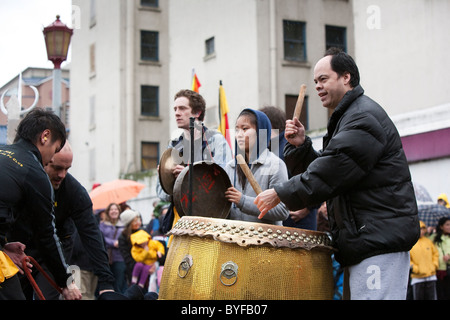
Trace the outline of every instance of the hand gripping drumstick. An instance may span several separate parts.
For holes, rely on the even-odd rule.
[[[237,154],[236,156],[237,162],[240,166],[251,185],[257,195],[261,193],[262,191],[261,187],[259,185],[253,175],[250,169],[246,163],[244,159],[241,154]]]

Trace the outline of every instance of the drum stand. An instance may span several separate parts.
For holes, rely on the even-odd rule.
[[[191,157],[189,164],[189,180],[188,201],[188,215],[192,217],[192,198],[193,178],[193,172],[194,152],[194,122],[195,118],[194,117],[190,117],[190,144],[191,142],[190,149],[190,159]]]
[[[189,173],[189,177],[188,206],[188,215],[192,217],[192,199],[193,179],[194,175],[193,175],[194,153],[194,137],[195,119],[194,117],[190,117],[190,138],[191,136],[190,143],[190,152]],[[204,135],[204,125],[202,121],[201,126],[201,143],[203,143]],[[202,149],[200,150],[201,154],[201,161],[203,161],[203,151]]]

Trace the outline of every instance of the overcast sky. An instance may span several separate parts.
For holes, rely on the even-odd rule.
[[[72,0],[0,0],[0,88],[17,75],[28,67],[40,67],[53,68],[53,64],[47,59],[44,37],[42,32],[43,28],[49,25],[55,21],[56,15],[60,15],[60,20],[69,27],[72,27]],[[62,66],[64,67],[68,62],[65,61]],[[70,54],[68,60],[70,62]]]

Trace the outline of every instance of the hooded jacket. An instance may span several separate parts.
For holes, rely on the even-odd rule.
[[[445,201],[446,204],[445,205],[446,208],[450,208],[450,203],[449,203],[447,195],[445,193],[441,193],[438,197],[437,200],[441,200]]]
[[[136,262],[141,262],[145,264],[150,265],[156,262],[158,258],[157,253],[159,250],[164,256],[165,252],[164,246],[160,241],[152,240],[150,235],[144,230],[140,230],[130,235],[130,240],[132,245],[131,254],[133,258]],[[148,245],[148,250],[147,250],[140,246],[140,245],[145,243]]]
[[[436,271],[439,265],[439,251],[431,240],[425,236],[421,236],[410,252],[411,278],[424,278],[432,276],[436,274]],[[421,228],[426,228],[426,224],[420,221]]]
[[[311,140],[308,136],[303,145],[297,147],[287,144],[284,150],[285,160],[290,171],[296,175],[287,182],[274,186],[277,194],[290,210],[296,210],[326,201],[334,246],[338,249],[336,259],[344,266],[356,264],[369,257],[385,253],[409,251],[419,238],[420,232],[417,206],[407,161],[399,135],[393,123],[383,109],[375,102],[363,94],[364,90],[359,85],[347,92],[334,111],[329,121],[326,134],[323,139],[323,151],[317,152],[313,149]]]
[[[284,182],[288,180],[287,169],[285,163],[268,149],[271,136],[271,126],[270,121],[266,115],[261,111],[250,109],[245,109],[241,112],[250,111],[256,115],[257,123],[257,140],[253,152],[249,152],[252,156],[248,164],[252,173],[262,190],[270,189],[276,184]],[[285,205],[281,203],[267,213],[262,220],[258,219],[260,212],[254,202],[257,195],[247,179],[244,187],[241,185],[237,176],[236,172],[237,164],[235,158],[227,163],[225,170],[229,176],[235,188],[241,192],[242,196],[240,202],[231,206],[230,215],[229,219],[271,224],[280,224],[289,217],[289,212]],[[238,150],[237,143],[235,140],[235,150]]]

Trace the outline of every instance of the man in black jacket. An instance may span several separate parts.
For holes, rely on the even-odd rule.
[[[24,251],[29,241],[9,242],[9,236],[12,232],[17,234],[21,233],[23,225],[15,223],[16,219],[26,217],[30,222],[31,230],[37,241],[41,255],[54,275],[56,283],[62,288],[62,292],[65,299],[80,299],[81,295],[78,289],[70,280],[71,275],[67,273],[67,267],[54,226],[53,201],[53,191],[48,176],[42,167],[64,146],[66,138],[65,127],[58,117],[51,112],[40,109],[31,110],[19,124],[15,141],[12,145],[0,146],[0,251],[0,299],[25,299],[21,290],[17,274],[18,269],[8,262],[7,256],[21,269],[22,261],[25,256]]]
[[[260,194],[255,200],[262,216],[281,200],[291,211],[326,201],[337,261],[347,268],[351,299],[405,299],[409,272],[409,251],[418,239],[420,230],[415,197],[408,166],[399,135],[393,123],[383,109],[375,102],[366,96],[359,82],[359,71],[353,59],[342,51],[331,48],[315,66],[314,79],[318,93],[324,107],[334,110],[327,127],[327,132],[323,139],[323,148],[319,153],[313,149],[311,139],[305,135],[305,129],[297,119],[287,121],[285,134],[288,141],[284,151],[285,160],[291,173],[296,174],[292,179]]]
[[[108,260],[108,256],[104,246],[102,235],[98,226],[98,223],[93,213],[91,200],[86,190],[68,171],[72,165],[73,157],[73,152],[68,141],[64,146],[49,162],[44,168],[49,177],[55,193],[55,223],[58,236],[61,240],[66,260],[72,263],[72,252],[74,244],[74,238],[81,240],[81,244],[76,243],[83,246],[84,255],[89,262],[94,274],[98,277],[98,289],[100,294],[106,291],[113,291],[114,276],[110,270]],[[52,287],[48,285],[48,281],[40,274],[36,274],[36,281],[47,300],[53,300],[58,299],[59,294]],[[35,255],[34,258],[39,261],[41,256],[37,250],[36,246],[29,245],[27,249],[30,255]],[[80,289],[82,289],[83,297],[86,296],[92,297],[93,293],[86,292],[83,285],[83,278]],[[75,238],[75,231],[77,234]]]

